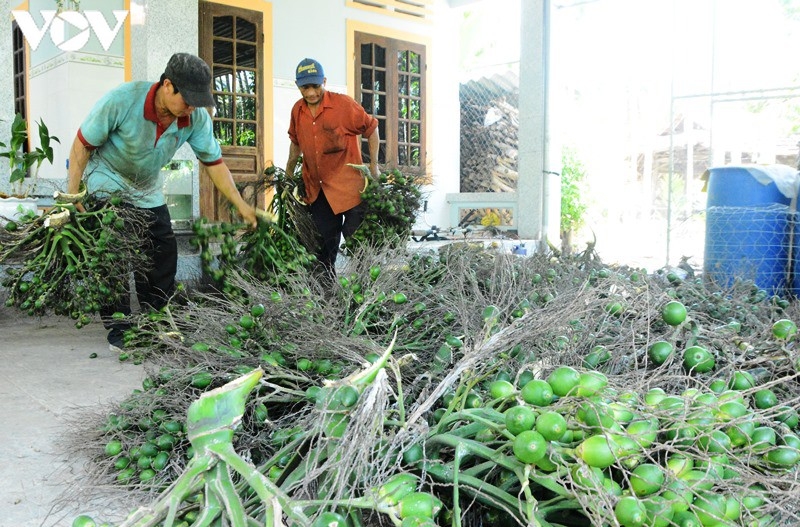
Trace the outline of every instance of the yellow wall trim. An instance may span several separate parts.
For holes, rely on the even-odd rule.
[[[128,13],[124,25],[124,29],[123,33],[124,37],[123,51],[124,73],[124,81],[128,82],[132,80],[132,56],[131,33],[132,30],[131,25],[131,17],[132,19],[130,0],[124,0],[124,8]]]
[[[346,0],[346,7],[350,7],[383,14],[409,20],[431,22],[433,11],[427,7],[433,5],[433,0]]]

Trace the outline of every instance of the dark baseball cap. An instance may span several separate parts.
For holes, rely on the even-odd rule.
[[[296,69],[296,82],[297,86],[302,86],[312,84],[320,85],[323,84],[325,77],[323,68],[321,64],[315,60],[310,58],[304,58],[298,65]]]
[[[178,89],[187,105],[197,107],[215,107],[215,101],[211,92],[211,71],[206,62],[194,55],[186,53],[176,53],[170,59],[165,70],[164,74]]]

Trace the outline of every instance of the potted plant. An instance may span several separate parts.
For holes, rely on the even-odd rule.
[[[35,186],[40,166],[44,161],[53,162],[53,149],[51,145],[52,140],[61,143],[57,137],[51,136],[47,127],[42,120],[37,123],[40,145],[32,149],[25,148],[28,144],[28,136],[27,123],[21,114],[17,113],[12,123],[9,143],[0,142],[0,157],[8,158],[10,174],[9,178],[10,194],[0,193],[0,217],[13,218],[28,211],[37,212],[37,199],[29,197]]]

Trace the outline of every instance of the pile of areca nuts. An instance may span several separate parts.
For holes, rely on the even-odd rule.
[[[663,527],[779,526],[797,523],[799,490],[797,307],[795,300],[770,295],[745,279],[725,288],[704,279],[605,264],[592,256],[515,255],[490,241],[465,239],[435,250],[406,244],[420,192],[413,179],[393,172],[367,186],[365,238],[345,248],[348,256],[331,291],[318,282],[310,240],[299,233],[307,218],[299,201],[273,201],[274,219],[251,231],[234,224],[196,223],[194,233],[211,286],[158,311],[133,315],[120,360],[136,355],[148,373],[140,389],[76,431],[75,442],[97,462],[88,489],[111,483],[139,496],[143,506],[111,526],[193,525],[434,526],[501,525]],[[11,293],[8,304],[34,315],[51,312],[89,323],[103,295],[122,294],[104,277],[122,257],[138,257],[121,235],[137,225],[115,199],[80,212],[67,205],[3,228],[3,258],[19,258],[4,280]],[[279,200],[292,200],[292,180],[277,173]],[[82,303],[70,305],[54,287],[68,289]],[[79,514],[75,527],[97,525],[95,519]]]
[[[751,282],[739,281],[726,290],[700,278],[682,278],[673,271],[652,273],[581,257],[519,256],[476,241],[452,244],[436,252],[393,247],[356,253],[340,271],[334,294],[320,290],[311,273],[300,269],[278,284],[235,275],[230,283],[238,295],[197,295],[188,306],[174,306],[140,323],[134,345],[146,351],[147,378],[141,388],[94,426],[99,479],[129,488],[163,493],[157,499],[147,495],[164,525],[192,524],[208,510],[220,521],[325,526],[412,525],[673,526],[788,525],[796,521],[798,441],[796,325],[798,314],[794,301],[767,295]],[[232,470],[248,476],[223,489],[224,502],[242,505],[208,509],[208,494],[179,494],[170,484],[183,478],[184,469],[197,455],[186,418],[190,402],[258,370],[265,372],[248,397],[229,447],[251,463]],[[218,486],[218,473],[210,470],[203,478]],[[158,504],[175,503],[174,511]]]

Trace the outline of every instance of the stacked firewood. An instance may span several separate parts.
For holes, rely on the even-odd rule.
[[[480,104],[474,101],[469,104],[462,105],[461,118],[462,126],[461,149],[461,192],[515,192],[518,174],[517,170],[519,114],[518,109],[501,98]]]
[[[479,100],[475,98],[461,103],[461,192],[491,192],[504,193],[516,191],[518,175],[518,141],[519,113],[517,107],[509,103],[502,97],[491,100]],[[486,222],[486,218],[493,213],[499,217],[502,225],[510,225],[513,221],[510,209],[485,209],[476,211],[465,211],[468,215],[462,219],[462,224]]]

